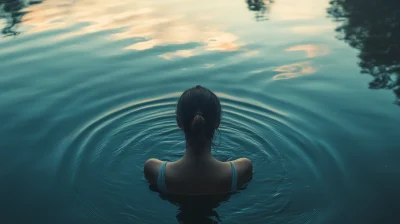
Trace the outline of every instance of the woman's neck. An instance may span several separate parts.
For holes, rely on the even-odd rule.
[[[195,148],[188,145],[187,144],[183,159],[187,162],[191,163],[195,163],[207,161],[213,158],[211,154],[211,145],[209,145],[205,147],[199,148]]]

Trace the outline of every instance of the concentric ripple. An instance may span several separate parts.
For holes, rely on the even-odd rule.
[[[85,206],[88,211],[87,215],[107,223],[115,220],[114,215],[118,214],[122,209],[126,211],[125,215],[119,217],[123,220],[144,221],[139,214],[149,218],[150,210],[142,210],[138,205],[143,201],[152,200],[150,195],[140,197],[137,192],[149,192],[142,173],[142,165],[149,158],[153,157],[169,161],[176,160],[182,156],[185,148],[184,137],[175,124],[175,113],[176,101],[181,93],[172,93],[158,97],[130,103],[105,113],[87,124],[76,133],[71,144],[67,147],[64,154],[61,174],[75,190],[76,195],[81,205]],[[256,217],[260,221],[271,220],[281,220],[279,214],[290,208],[292,201],[289,191],[293,180],[292,170],[299,161],[294,162],[293,154],[297,154],[315,180],[319,174],[314,172],[313,160],[308,156],[306,151],[316,147],[310,140],[290,126],[287,121],[288,117],[285,113],[259,102],[233,96],[223,93],[217,93],[222,103],[223,117],[220,129],[215,138],[216,145],[213,154],[221,161],[233,160],[242,157],[248,157],[253,161],[255,171],[254,180],[247,186],[246,197],[235,203],[235,207],[223,207],[220,216],[225,212],[230,213],[225,218],[233,222],[237,214]],[[95,207],[102,204],[111,204],[115,210],[100,211]],[[301,213],[293,215],[293,219],[304,219],[308,214]],[[154,203],[155,209],[165,209],[166,204]],[[257,215],[252,212],[265,211],[264,215]],[[313,210],[311,216],[318,215],[318,211]],[[151,223],[157,220],[146,220]],[[263,201],[256,202],[259,197]],[[258,209],[251,209],[256,205]],[[240,194],[231,198],[240,197]]]
[[[215,140],[216,146],[212,153],[222,162],[248,156],[254,163],[254,178],[246,188],[215,204],[210,213],[223,223],[292,223],[296,224],[323,223],[399,223],[392,198],[399,198],[398,128],[400,124],[398,108],[387,102],[392,93],[372,91],[364,86],[371,80],[365,75],[358,75],[364,64],[356,62],[374,55],[354,48],[333,36],[359,30],[355,18],[370,17],[368,6],[350,7],[345,14],[352,23],[338,24],[325,16],[346,2],[363,2],[350,0],[294,1],[286,0],[194,1],[189,4],[183,1],[94,0],[0,0],[0,119],[0,148],[1,206],[0,223],[119,223],[176,223],[177,216],[186,217],[185,210],[150,190],[143,176],[143,162],[152,157],[169,161],[179,159],[185,150],[184,137],[175,123],[175,105],[182,89],[201,84],[218,93],[223,107],[223,119]],[[395,34],[388,36],[379,28],[368,34],[379,38],[367,38],[369,46],[379,47],[382,38],[392,45],[397,43]],[[399,20],[385,3],[380,15],[391,15],[386,28],[394,28],[390,24]],[[255,21],[267,13],[268,21]],[[379,24],[367,23],[372,27],[383,27]],[[205,202],[206,212],[211,207]],[[378,22],[384,21],[385,17],[379,17]]]
[[[72,144],[68,147],[63,160],[65,164],[61,167],[68,167],[67,174],[69,183],[73,185],[77,195],[86,206],[92,207],[96,204],[111,203],[116,205],[120,210],[121,206],[134,209],[140,199],[134,196],[134,192],[144,192],[146,184],[137,180],[143,180],[142,173],[142,166],[145,160],[151,157],[160,157],[167,160],[177,159],[182,153],[185,145],[175,124],[174,111],[177,94],[172,94],[161,97],[135,102],[106,113],[89,123],[77,133]],[[138,212],[128,212],[126,218],[133,218],[129,216]],[[99,195],[104,195],[100,200]],[[109,220],[105,216],[103,220]]]

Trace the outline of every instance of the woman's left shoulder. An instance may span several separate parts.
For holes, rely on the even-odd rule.
[[[237,172],[238,180],[238,185],[240,186],[245,184],[252,178],[253,170],[253,165],[250,159],[246,158],[241,158],[234,160],[233,163],[235,166]]]
[[[253,168],[253,165],[251,160],[247,158],[240,158],[233,161],[234,164],[237,169],[243,172],[252,172]]]
[[[145,177],[149,182],[150,184],[155,185],[157,182],[158,174],[161,164],[162,166],[163,161],[159,160],[160,159],[150,158],[152,159],[148,159],[144,164],[144,173]]]

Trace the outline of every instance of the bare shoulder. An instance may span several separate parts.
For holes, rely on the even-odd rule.
[[[251,161],[247,158],[241,158],[239,159],[233,161],[233,162],[236,168],[238,176],[238,187],[239,187],[245,184],[252,178],[253,172],[253,165]]]
[[[146,161],[144,165],[144,173],[145,177],[149,182],[150,184],[155,185],[156,185],[158,176],[159,169],[162,163],[162,161],[157,159],[151,158]]]

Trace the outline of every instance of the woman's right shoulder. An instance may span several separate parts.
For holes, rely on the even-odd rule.
[[[162,166],[163,161],[153,158],[149,159],[144,163],[144,174],[146,179],[148,180],[150,184],[155,185],[156,185],[159,171],[161,164]]]

